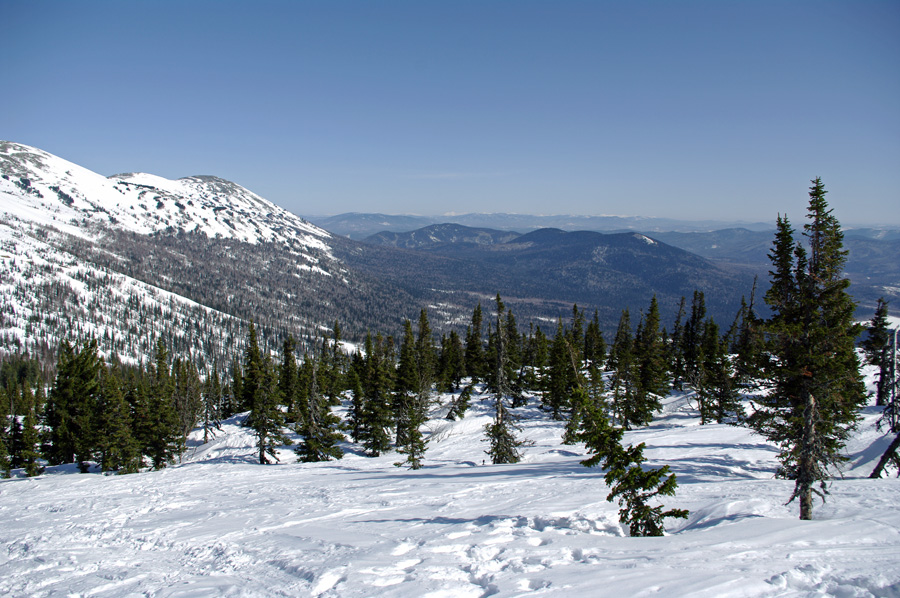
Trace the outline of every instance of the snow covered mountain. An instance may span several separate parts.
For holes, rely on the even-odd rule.
[[[155,336],[162,335],[196,356],[223,357],[241,343],[250,314],[246,304],[258,305],[269,291],[257,280],[247,282],[248,275],[265,273],[271,261],[266,253],[278,248],[280,270],[271,277],[290,281],[280,287],[297,294],[329,285],[346,286],[348,273],[330,251],[330,234],[236,184],[217,177],[200,176],[174,180],[138,173],[106,177],[39,149],[2,140],[0,152],[0,353],[23,351],[47,353],[62,339],[99,337],[105,354],[114,352],[129,360],[149,355]],[[211,269],[218,279],[217,301],[203,296],[200,282]],[[305,324],[286,313],[280,320],[281,333],[299,334]],[[272,309],[260,308],[257,319],[267,319]],[[305,323],[310,330],[329,320],[323,319]],[[205,251],[221,259],[197,260]],[[182,290],[189,282],[195,289],[194,297]]]
[[[95,224],[106,228],[110,226],[142,234],[179,231],[204,233],[210,237],[230,238],[250,243],[299,241],[312,248],[326,251],[329,233],[232,182],[212,176],[196,176],[173,180],[145,173],[131,173],[105,177],[40,149],[0,140],[0,203],[5,213],[24,220],[47,224],[74,234],[84,234],[85,225]]]

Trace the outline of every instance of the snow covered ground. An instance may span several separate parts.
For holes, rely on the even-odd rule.
[[[678,492],[665,506],[690,509],[689,520],[670,520],[668,537],[629,538],[618,523],[617,506],[607,502],[602,472],[580,466],[583,448],[560,444],[561,424],[529,407],[523,434],[533,442],[521,464],[502,466],[487,464],[481,427],[490,419],[489,404],[477,400],[463,421],[431,420],[427,466],[417,472],[395,467],[396,453],[373,459],[349,452],[343,460],[320,464],[297,464],[289,447],[283,451],[281,465],[256,465],[251,438],[235,417],[205,446],[196,432],[182,463],[162,471],[120,477],[52,471],[39,478],[0,481],[0,595],[125,597],[312,596],[476,597],[487,596],[900,596],[900,479],[866,479],[888,441],[873,427],[879,412],[871,407],[850,449],[852,460],[842,480],[834,481],[827,504],[817,503],[814,521],[800,522],[797,503],[785,506],[793,483],[773,478],[775,449],[746,429],[722,425],[700,426],[689,406],[676,399],[651,427],[626,434],[629,442],[646,442],[650,466],[669,465],[678,476]]]

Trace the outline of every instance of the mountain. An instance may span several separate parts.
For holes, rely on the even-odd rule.
[[[603,329],[613,331],[623,309],[627,307],[635,314],[646,308],[652,296],[657,295],[665,322],[673,321],[681,296],[690,297],[695,289],[703,290],[711,314],[724,325],[730,324],[739,306],[741,297],[752,289],[752,275],[739,270],[717,267],[705,259],[638,233],[605,234],[591,231],[568,232],[558,229],[542,229],[523,235],[511,235],[509,240],[499,231],[469,228],[451,224],[432,226],[404,234],[382,233],[365,239],[373,248],[362,254],[345,254],[335,245],[335,250],[341,259],[404,287],[414,295],[432,287],[446,289],[451,282],[458,291],[470,291],[472,295],[488,299],[498,290],[523,313],[535,319],[554,319],[568,314],[573,302],[590,313],[597,310]],[[407,251],[405,261],[416,266],[414,271],[397,262],[395,247],[416,248]]]
[[[388,215],[376,213],[347,213],[334,216],[308,216],[309,220],[326,229],[340,235],[355,239],[362,239],[380,231],[404,232],[424,227],[434,223],[433,219],[419,216],[403,215]]]
[[[859,315],[864,318],[872,317],[878,297],[895,301],[900,300],[900,250],[900,231],[889,229],[849,229],[845,231],[844,246],[849,253],[845,271],[852,284],[849,290],[859,305]],[[663,232],[654,234],[655,238],[708,259],[715,263],[745,269],[757,273],[761,280],[766,280],[771,264],[768,255],[771,250],[774,236],[771,232],[737,228],[708,232]]]
[[[504,231],[482,228],[474,228],[452,223],[430,225],[420,229],[408,232],[392,232],[386,231],[380,232],[365,239],[365,243],[410,249],[421,249],[432,250],[437,247],[450,246],[488,246],[509,242],[522,235],[513,231]]]
[[[710,312],[725,326],[733,319],[742,294],[748,294],[753,278],[637,233],[608,234],[542,229],[524,234],[441,223],[411,234],[379,236],[378,244],[361,242],[327,232],[234,183],[216,177],[196,176],[173,180],[135,172],[106,177],[38,149],[2,141],[0,157],[0,353],[24,351],[51,354],[61,338],[99,338],[104,353],[135,361],[151,354],[156,337],[166,338],[172,351],[192,355],[201,364],[228,359],[241,351],[250,319],[255,320],[263,345],[274,350],[290,334],[307,346],[339,321],[345,338],[357,342],[369,331],[398,334],[405,318],[413,318],[421,308],[428,308],[435,332],[464,327],[476,303],[489,305],[498,292],[523,325],[533,320],[552,327],[557,318],[570,316],[573,302],[590,314],[596,309],[605,332],[611,334],[624,307],[636,314],[657,294],[665,323],[672,322],[680,298],[703,289]]]
[[[310,339],[338,320],[352,332],[361,333],[380,319],[387,327],[399,327],[403,314],[417,304],[401,290],[357,272],[350,272],[331,252],[332,235],[234,183],[216,177],[196,176],[172,181],[145,173],[104,177],[39,149],[2,141],[0,155],[0,352],[51,352],[62,338],[95,336],[105,352],[136,360],[151,354],[156,335],[167,339],[171,350],[193,354],[200,361],[226,358],[241,348],[249,319],[255,319],[265,342],[274,349],[287,334]]]
[[[557,228],[569,231],[589,230],[601,232],[618,232],[633,231],[652,232],[661,231],[702,232],[739,226],[754,230],[774,231],[773,223],[745,223],[703,220],[695,221],[629,216],[534,215],[520,214],[489,213],[451,214],[436,216],[420,216],[359,213],[347,213],[334,216],[308,216],[309,220],[336,234],[355,239],[363,239],[380,232],[408,232],[435,224],[451,223],[476,228],[488,228],[497,230],[527,232],[543,228]]]

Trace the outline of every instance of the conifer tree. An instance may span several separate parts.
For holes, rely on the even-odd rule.
[[[290,335],[283,341],[282,348],[281,363],[279,369],[279,387],[282,401],[286,408],[287,422],[303,422],[303,412],[299,395],[298,367],[295,356],[296,346],[296,340]]]
[[[765,298],[773,312],[767,324],[770,339],[769,348],[773,358],[766,368],[772,391],[759,399],[760,409],[749,419],[752,426],[780,447],[780,476],[795,480],[795,488],[789,500],[800,499],[800,519],[812,519],[813,494],[823,496],[827,492],[828,468],[839,464],[846,459],[841,452],[859,417],[858,410],[866,400],[853,341],[861,329],[853,320],[855,305],[847,292],[849,281],[842,275],[847,253],[843,248],[843,234],[824,197],[825,191],[821,179],[813,179],[804,234],[810,252],[793,240],[793,231],[788,220],[779,216],[775,240],[770,257],[774,270],[770,272],[772,284]]]
[[[288,445],[292,443],[284,431],[284,414],[280,408],[280,401],[277,376],[270,356],[263,354],[259,347],[253,322],[250,322],[247,347],[245,351],[243,388],[244,404],[251,407],[245,425],[253,429],[256,436],[260,464],[269,464],[269,456],[277,461],[277,446]]]
[[[570,407],[570,398],[574,387],[575,375],[573,371],[572,359],[576,360],[580,366],[580,356],[571,342],[573,336],[564,329],[562,320],[558,320],[556,333],[550,346],[549,365],[545,382],[546,390],[542,397],[542,402],[545,408],[549,408],[553,419],[560,420]]]
[[[702,348],[703,327],[706,316],[705,297],[703,291],[695,290],[692,298],[691,313],[685,324],[682,339],[682,353],[684,361],[684,371],[685,379],[694,389],[697,385],[700,372],[700,365],[703,361]]]
[[[303,394],[307,405],[305,409],[306,417],[297,424],[296,431],[302,438],[294,450],[299,462],[318,462],[343,458],[343,452],[337,443],[343,440],[343,436],[338,430],[341,421],[331,410],[331,404],[318,387],[318,368],[316,362],[316,356],[307,354],[305,362],[310,364],[309,369],[308,389]]]
[[[584,340],[583,358],[586,364],[590,364],[601,365],[605,361],[607,348],[600,326],[598,313],[595,309],[592,320],[589,322],[585,331]]]
[[[684,326],[683,319],[685,315],[685,298],[682,295],[674,324],[668,351],[668,358],[669,366],[672,378],[672,384],[674,389],[682,390],[686,375],[684,349]]]
[[[150,370],[147,403],[147,418],[144,436],[147,443],[143,451],[149,456],[153,469],[161,469],[174,462],[181,446],[180,422],[175,407],[175,380],[170,369],[168,348],[162,338],[158,338],[153,365]]]
[[[18,449],[18,459],[27,477],[33,477],[39,475],[44,471],[44,467],[39,463],[40,453],[40,437],[38,429],[36,411],[37,407],[30,386],[27,382],[23,385],[20,406],[25,412],[21,428],[21,445]]]
[[[133,435],[131,417],[128,404],[122,392],[120,379],[114,370],[105,365],[100,370],[100,401],[97,414],[99,434],[98,450],[100,459],[101,470],[105,472],[134,473],[139,471],[141,463],[139,447]]]
[[[81,471],[87,473],[95,444],[95,432],[92,420],[99,391],[100,360],[97,354],[97,341],[93,339],[85,342],[77,353],[67,341],[62,342],[58,353],[57,375],[54,387],[50,393],[46,417],[50,435],[50,445],[46,456],[51,465],[77,462]]]
[[[630,409],[636,393],[636,367],[634,349],[634,339],[631,328],[629,311],[624,309],[618,325],[616,335],[607,362],[607,368],[612,374],[610,378],[610,387],[613,411],[617,421],[625,430],[629,430],[634,422]]]
[[[174,408],[178,422],[179,454],[183,453],[185,449],[188,435],[198,422],[203,408],[202,385],[196,366],[189,360],[176,359],[173,369],[175,390],[173,396]]]
[[[223,399],[223,392],[219,369],[217,361],[214,361],[213,365],[209,371],[203,384],[202,393],[202,411],[200,423],[203,429],[203,444],[209,443],[210,438],[215,436],[216,431],[221,431],[221,414]]]
[[[606,469],[605,480],[610,488],[607,500],[611,502],[618,498],[620,523],[628,526],[631,536],[660,536],[664,534],[664,519],[671,517],[686,518],[688,514],[687,510],[677,509],[664,510],[662,505],[651,506],[648,501],[660,495],[673,496],[678,483],[674,474],[670,474],[668,466],[657,469],[644,469],[642,465],[645,459],[643,455],[644,443],[634,446],[622,447],[624,430],[611,425],[601,396],[591,392],[583,377],[579,376],[579,385],[575,388],[572,399],[578,414],[567,427],[564,439],[566,443],[583,442],[592,456],[580,462],[587,467],[602,465]]]
[[[646,315],[643,319],[634,343],[635,366],[637,371],[635,392],[628,404],[628,415],[626,419],[631,423],[637,425],[648,425],[652,420],[654,412],[661,409],[660,396],[668,393],[669,383],[665,344],[659,329],[660,319],[657,300],[654,294]]]
[[[867,362],[878,368],[878,376],[876,384],[876,406],[887,406],[890,399],[891,389],[893,382],[891,369],[894,358],[887,318],[888,314],[888,304],[883,297],[878,299],[875,313],[868,328],[868,335],[861,345],[865,353]],[[895,426],[892,421],[892,432]]]
[[[511,412],[508,403],[514,397],[514,391],[508,379],[508,366],[506,348],[506,328],[502,325],[504,306],[498,294],[497,299],[497,319],[495,360],[493,365],[494,391],[494,405],[495,413],[494,420],[485,426],[486,439],[489,443],[489,450],[485,452],[491,457],[492,463],[497,464],[505,464],[516,463],[521,460],[521,447],[527,443],[516,436],[520,429],[517,423],[515,415]]]
[[[451,330],[449,335],[442,336],[439,364],[439,378],[440,390],[446,392],[451,392],[459,388],[463,377],[465,377],[465,369],[464,352],[461,339],[455,330]]]
[[[378,456],[390,450],[391,446],[389,432],[392,428],[391,389],[393,385],[393,352],[391,347],[393,340],[389,337],[385,340],[379,332],[373,341],[371,334],[367,335],[365,343],[365,374],[363,381],[364,400],[361,414],[360,439],[368,456]]]
[[[474,384],[483,380],[485,375],[485,363],[482,332],[483,332],[483,318],[481,304],[479,303],[474,309],[470,324],[467,329],[465,344],[465,362],[466,372]]]

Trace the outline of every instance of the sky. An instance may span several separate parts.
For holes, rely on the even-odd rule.
[[[0,138],[35,146],[105,175],[139,171],[172,178],[208,173],[232,180],[299,215],[327,215],[353,211],[429,215],[474,212],[645,216],[767,222],[786,212],[796,224],[803,221],[810,179],[821,175],[836,215],[843,224],[900,223],[900,77],[900,1],[880,1],[486,1],[200,1],[62,2],[0,0],[4,47],[0,55]]]

